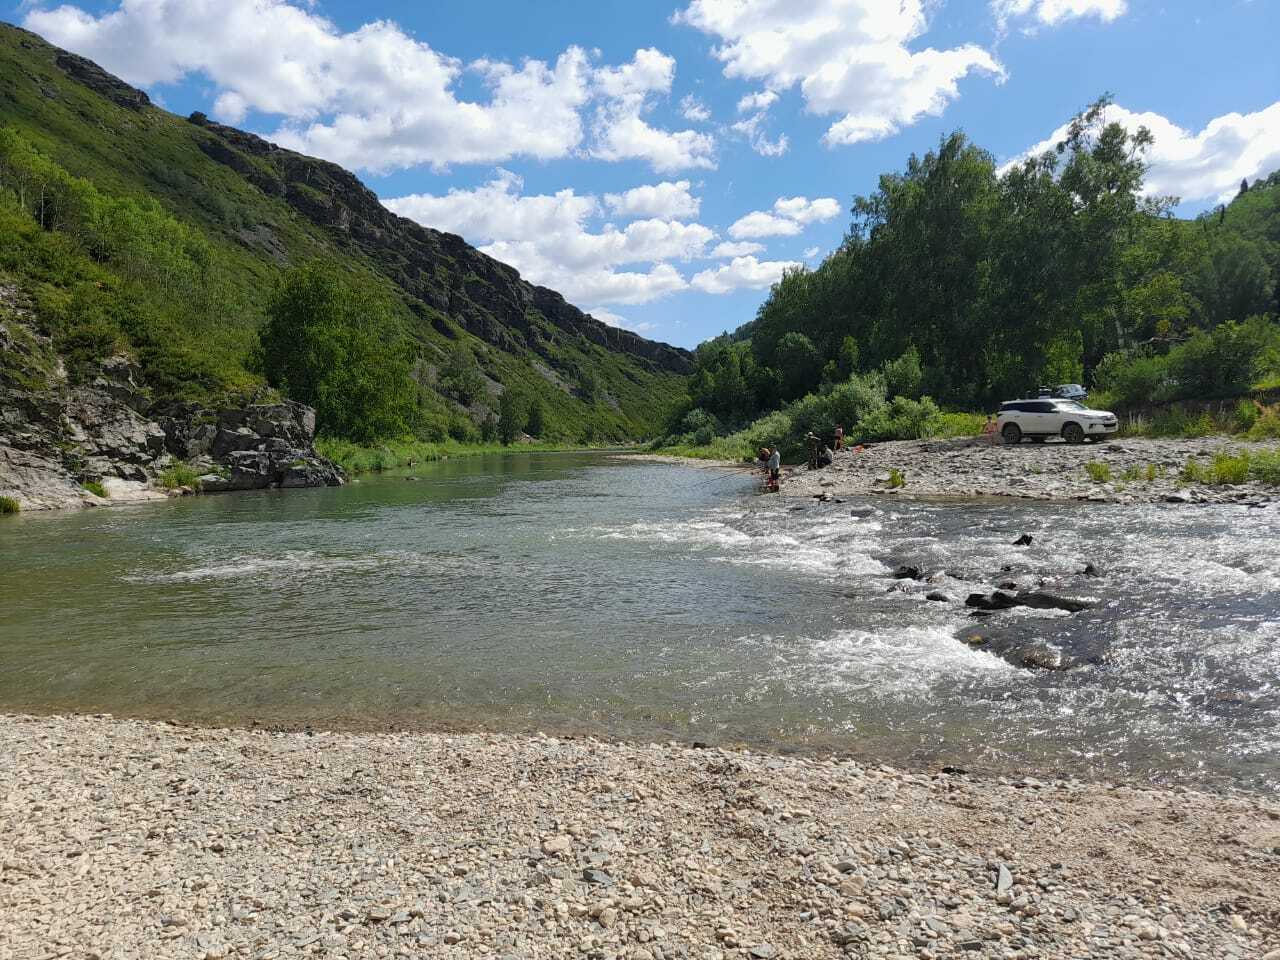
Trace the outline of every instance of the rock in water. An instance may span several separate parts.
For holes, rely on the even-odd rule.
[[[1015,546],[1029,546],[1033,544],[1034,540],[1033,536],[1029,534],[1023,534],[1012,544]]]
[[[920,567],[912,565],[900,565],[896,570],[893,575],[895,579],[902,579],[919,580],[923,579],[923,573]]]

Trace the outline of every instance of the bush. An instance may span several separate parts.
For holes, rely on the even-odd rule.
[[[0,515],[12,515],[20,512],[20,504],[16,499],[6,496],[0,496]]]
[[[1235,425],[1239,432],[1248,433],[1254,426],[1261,415],[1261,411],[1257,402],[1247,399],[1243,399],[1238,402],[1234,413]]]
[[[1111,481],[1112,477],[1112,472],[1110,466],[1104,462],[1094,461],[1090,461],[1085,464],[1085,468],[1091,480],[1096,483],[1107,483]]]
[[[1275,323],[1261,317],[1255,317],[1241,323],[1231,322],[1223,323],[1207,332],[1198,331],[1184,343],[1170,350],[1167,359],[1176,398],[1233,396],[1249,390],[1262,372],[1266,354],[1275,347],[1280,335]]]
[[[1261,451],[1250,455],[1250,476],[1259,482],[1271,486],[1280,486],[1280,451]]]
[[[1169,376],[1165,359],[1145,352],[1107,354],[1098,365],[1094,374],[1095,383],[1112,405],[1123,408],[1143,405],[1152,401],[1163,399],[1168,391]]]
[[[100,498],[108,499],[108,493],[103,484],[97,481],[88,481],[81,484],[82,488]]]
[[[1280,439],[1280,410],[1274,407],[1262,413],[1248,431],[1247,435],[1248,439],[1258,441],[1272,439]]]
[[[888,486],[892,489],[896,489],[905,486],[906,481],[904,472],[897,468],[890,468],[889,473]]]
[[[1250,467],[1250,457],[1248,453],[1233,455],[1224,452],[1216,453],[1211,462],[1205,462],[1194,458],[1188,461],[1180,477],[1183,481],[1216,486],[1237,485],[1245,483],[1249,479]]]
[[[161,473],[159,477],[160,485],[167,490],[174,490],[185,487],[198,489],[199,485],[198,480],[201,473],[187,463],[179,463],[171,466]]]
[[[862,420],[858,425],[859,438],[870,440],[918,439],[929,436],[940,414],[938,407],[929,396],[917,401],[898,396],[886,407],[881,408]]]
[[[933,420],[930,431],[929,436],[942,438],[981,436],[987,418],[982,414],[958,412],[938,413]]]

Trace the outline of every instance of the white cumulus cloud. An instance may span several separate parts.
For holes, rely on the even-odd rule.
[[[253,111],[278,120],[272,138],[285,145],[352,167],[381,171],[427,164],[439,169],[455,163],[492,163],[522,157],[546,160],[573,155],[585,147],[584,113],[595,103],[593,134],[601,140],[584,148],[602,159],[641,159],[661,171],[709,165],[714,143],[709,135],[655,128],[640,118],[654,94],[669,92],[675,61],[653,49],[639,49],[629,63],[599,66],[585,50],[571,45],[552,62],[528,58],[518,65],[485,59],[466,64],[409,35],[391,20],[375,20],[347,33],[318,13],[310,0],[121,0],[98,16],[72,4],[28,11],[23,24],[59,45],[89,57],[130,82],[145,87],[201,75],[211,81],[214,116],[238,124]],[[474,101],[461,98],[456,89],[466,75],[478,76],[487,93]]]
[[[611,211],[619,216],[652,217],[671,219],[684,219],[697,217],[700,209],[700,199],[691,194],[691,183],[687,179],[676,182],[666,182],[636,187],[619,194],[610,193],[604,196],[604,202]]]
[[[692,122],[705,122],[711,119],[710,109],[694,95],[687,95],[680,100],[680,110],[683,117]]]
[[[808,224],[830,220],[839,215],[841,207],[834,198],[819,198],[812,200],[802,197],[780,198],[775,202],[772,211],[754,211],[741,217],[729,227],[728,234],[735,240],[751,239],[773,236],[797,236]]]
[[[1211,120],[1198,132],[1187,130],[1155,112],[1134,112],[1117,105],[1108,108],[1104,116],[1107,121],[1120,123],[1133,132],[1144,125],[1152,132],[1155,142],[1148,156],[1150,166],[1144,185],[1149,195],[1173,195],[1189,201],[1227,200],[1235,194],[1243,178],[1254,179],[1280,168],[1280,100],[1270,106],[1250,114],[1229,113]],[[1034,156],[1051,149],[1066,136],[1069,124],[1064,124],[1048,137],[1002,168],[1006,169],[1027,156]]]
[[[849,144],[886,137],[926,115],[939,115],[959,94],[958,81],[975,72],[1003,79],[1004,70],[990,52],[972,43],[943,50],[909,47],[927,31],[926,0],[807,0],[803,4],[790,0],[694,0],[673,18],[719,39],[712,54],[723,63],[725,76],[763,82],[775,93],[798,86],[810,113],[837,117],[823,138],[829,144]]]
[[[459,234],[491,256],[515,267],[530,281],[555,288],[572,301],[603,305],[644,303],[687,287],[687,281],[670,262],[703,258],[716,233],[702,224],[655,218],[634,220],[621,229],[610,223],[592,231],[587,222],[604,214],[608,202],[567,189],[551,195],[523,195],[520,177],[502,170],[497,178],[473,190],[454,189],[443,195],[419,194],[385,200],[386,207],[424,225]],[[639,265],[639,269],[619,270],[624,265]],[[617,194],[620,203],[629,194]]]
[[[609,325],[642,334],[655,330],[657,325],[647,321],[633,321],[609,310],[601,307],[592,307],[584,311],[596,319]]]
[[[1065,20],[1095,16],[1105,22],[1114,20],[1127,13],[1127,0],[991,0],[991,7],[998,23],[1002,28],[1015,19],[1026,18],[1044,25],[1053,26]]]
[[[726,241],[718,244],[711,252],[711,258],[730,258],[746,256],[764,252],[765,246],[757,242],[748,241],[734,242]]]
[[[651,125],[643,116],[654,108],[655,96],[669,93],[675,73],[675,59],[650,48],[638,50],[632,63],[616,68],[598,70],[597,83],[607,100],[597,108],[593,125],[595,142],[588,152],[593,157],[607,161],[640,160],[648,162],[654,170],[664,173],[693,168],[714,168],[714,140],[710,135],[693,130],[669,131]]]
[[[800,267],[801,264],[791,261],[760,261],[754,256],[735,257],[730,263],[698,272],[690,281],[691,286],[700,291],[713,294],[723,294],[739,289],[766,289],[779,280],[787,269]]]

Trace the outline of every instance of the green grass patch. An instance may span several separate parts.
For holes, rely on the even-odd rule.
[[[1260,414],[1251,425],[1246,435],[1249,440],[1258,441],[1280,439],[1280,410],[1274,407]]]
[[[97,481],[88,481],[81,484],[82,488],[100,498],[108,498],[109,494],[103,484]]]
[[[190,465],[185,463],[179,463],[171,466],[161,473],[159,477],[159,483],[165,490],[174,490],[185,487],[199,489],[199,478],[201,473]]]
[[[1280,479],[1280,453],[1263,453],[1251,454],[1247,451],[1236,454],[1224,452],[1216,453],[1211,461],[1194,458],[1188,461],[1179,478],[1184,482],[1215,486],[1230,486],[1243,484],[1249,480],[1257,464],[1257,479],[1268,476],[1274,479],[1261,481],[1275,484],[1276,479]]]
[[[502,445],[497,443],[467,443],[449,440],[435,442],[408,438],[369,446],[364,446],[333,438],[318,438],[315,444],[316,451],[352,475],[383,472],[413,466],[417,464],[469,456],[535,452],[555,452],[590,449],[598,449],[579,445],[535,442],[527,444]]]
[[[986,421],[986,416],[978,413],[954,412],[945,412],[939,414],[931,421],[928,432],[930,437],[939,438],[971,437],[981,435]]]
[[[0,496],[0,515],[12,515],[20,512],[20,504],[16,499],[5,496]]]
[[[1112,471],[1110,466],[1103,462],[1095,461],[1091,461],[1085,464],[1085,468],[1091,480],[1096,483],[1109,483],[1112,479]]]
[[[904,487],[906,483],[906,478],[904,472],[897,468],[890,468],[889,472],[888,487],[891,489],[896,489]]]

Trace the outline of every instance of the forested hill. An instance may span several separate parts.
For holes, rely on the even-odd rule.
[[[477,251],[459,238],[392,215],[352,174],[332,164],[294,153],[196,114],[184,119],[157,108],[146,96],[84,59],[59,50],[28,31],[0,23],[0,281],[28,303],[75,375],[112,352],[138,357],[155,403],[211,400],[267,382],[320,408],[321,430],[371,440],[391,432],[472,439],[493,428],[504,394],[549,438],[606,440],[644,435],[692,366],[689,353],[595,321],[553,291],[524,282],[514,269]],[[310,367],[273,352],[272,342],[296,354],[312,351]],[[348,372],[343,383],[322,383],[326,366]]]
[[[787,273],[744,329],[701,345],[686,407],[670,426],[675,443],[699,443],[741,430],[737,446],[792,439],[809,428],[828,433],[837,421],[869,438],[917,435],[937,422],[937,409],[984,411],[1046,383],[1086,383],[1097,390],[1096,401],[1119,406],[1195,397],[1232,397],[1280,378],[1280,337],[1275,320],[1280,279],[1280,173],[1242,188],[1231,203],[1190,221],[1174,216],[1175,198],[1147,197],[1143,188],[1152,136],[1107,123],[1105,99],[1080,114],[1058,149],[1000,169],[992,155],[956,132],[924,156],[911,156],[903,170],[883,175],[874,194],[854,199],[847,239],[818,268]],[[773,410],[778,414],[753,430],[744,428]]]

